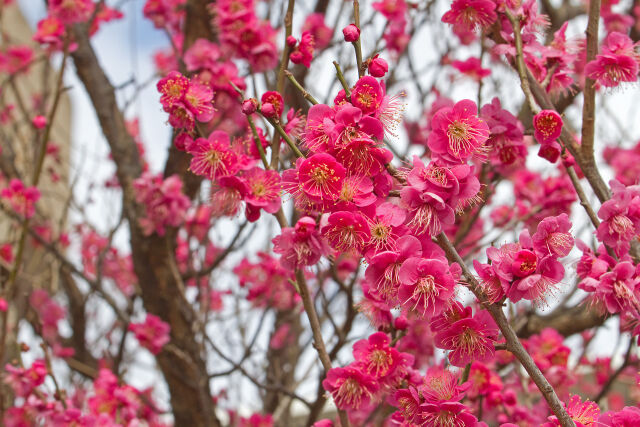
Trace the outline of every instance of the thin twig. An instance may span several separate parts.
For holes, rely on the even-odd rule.
[[[285,70],[285,74],[289,80],[301,93],[303,97],[313,105],[317,105],[319,102],[300,84],[292,73],[287,70]]]
[[[351,94],[349,86],[346,81],[343,73],[340,66],[337,61],[333,61],[333,64],[336,70],[336,75],[342,86],[345,92],[345,96],[347,100],[350,100],[350,96]]]
[[[505,10],[505,14],[511,23],[513,28],[516,53],[515,59],[516,63],[516,67],[519,75],[522,89],[525,95],[526,100],[533,114],[536,114],[539,110],[535,102],[528,83],[527,76],[526,65],[523,58],[523,46],[520,23],[519,17],[514,17],[507,7]]]
[[[635,341],[635,336],[630,341],[629,346],[622,364],[608,379],[598,394],[593,400],[593,401],[597,403],[604,398],[609,391],[620,374],[626,369],[629,364],[632,351],[634,347]]]
[[[292,25],[295,0],[288,0],[287,10],[284,18],[285,34],[284,45],[280,62],[276,85],[276,91],[281,94],[284,92],[285,76],[284,72],[288,67],[289,57],[291,49],[287,42],[287,38],[292,35]],[[277,133],[275,134],[271,146],[272,151],[270,164],[272,169],[276,170],[278,169],[280,150],[280,140],[281,134]]]
[[[359,38],[354,42],[352,42],[355,51],[357,68],[359,78],[363,77],[364,73],[364,69],[362,60],[361,37],[357,37]],[[360,30],[360,21],[359,4],[359,0],[353,0],[354,7],[353,12],[355,26]]]

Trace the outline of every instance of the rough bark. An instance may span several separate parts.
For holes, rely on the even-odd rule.
[[[195,320],[175,278],[170,269],[173,245],[167,244],[176,238],[172,231],[162,238],[156,235],[144,236],[138,225],[139,216],[132,184],[142,171],[141,163],[135,142],[127,131],[124,118],[116,102],[114,89],[104,72],[89,41],[86,26],[75,26],[74,33],[78,48],[72,55],[78,76],[87,90],[116,165],[116,173],[123,190],[123,209],[129,224],[134,269],[139,281],[145,308],[148,312],[157,315],[171,325],[171,341],[156,358],[166,380],[171,396],[171,404],[176,426],[219,426],[209,389],[205,359],[196,340],[192,326]]]

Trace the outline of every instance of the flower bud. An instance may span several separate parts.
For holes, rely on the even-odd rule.
[[[246,100],[242,103],[242,111],[245,115],[249,115],[255,113],[257,109],[258,102],[255,98],[251,98]]]
[[[268,118],[273,118],[277,117],[276,110],[273,104],[269,103],[264,103],[263,105],[262,103],[261,111],[264,116]]]
[[[354,24],[348,24],[342,31],[344,36],[344,40],[347,42],[355,42],[359,40],[360,34],[360,29]]]
[[[379,78],[383,77],[388,71],[388,63],[377,55],[370,60],[368,66],[369,74],[374,77]]]
[[[47,118],[41,115],[40,115],[33,117],[32,122],[33,126],[38,129],[44,129],[47,124]]]
[[[295,47],[297,43],[297,39],[293,36],[292,37],[291,35],[287,37],[286,40],[287,45],[291,48]]]
[[[262,94],[261,100],[263,107],[263,115],[264,113],[264,105],[268,103],[273,107],[274,114],[269,112],[270,116],[275,116],[280,117],[284,110],[284,101],[282,96],[279,92],[275,91],[269,91]]]
[[[409,324],[408,319],[404,316],[400,316],[394,320],[394,325],[395,329],[400,330],[406,330]]]
[[[303,63],[304,59],[304,55],[299,51],[295,51],[290,54],[290,58],[291,62],[295,64],[299,64]]]
[[[575,163],[575,158],[568,152],[564,152],[562,155],[562,162],[564,166],[568,168],[568,167],[575,166],[576,162]]]
[[[181,151],[186,151],[189,146],[193,143],[193,139],[189,134],[185,132],[180,132],[182,133],[178,134],[174,140],[174,143],[177,149]]]

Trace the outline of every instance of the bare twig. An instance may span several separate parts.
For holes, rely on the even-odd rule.
[[[607,381],[602,387],[600,391],[593,401],[597,403],[605,397],[619,376],[629,365],[631,357],[632,352],[635,346],[636,338],[632,337],[629,343],[629,346],[625,355],[622,365],[609,377]]]

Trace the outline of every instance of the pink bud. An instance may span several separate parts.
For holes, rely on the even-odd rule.
[[[566,167],[570,167],[575,165],[576,164],[575,159],[569,152],[565,152],[564,154],[563,152],[562,159],[563,165]]]
[[[193,139],[192,138],[188,133],[184,132],[183,132],[179,134],[178,134],[174,140],[174,143],[177,149],[181,151],[186,151],[189,146],[193,143]]]
[[[360,34],[360,29],[354,24],[348,24],[342,31],[344,36],[344,40],[347,42],[355,42],[359,40]]]
[[[32,123],[36,129],[43,129],[47,124],[47,120],[44,116],[40,115],[36,116],[32,119]]]
[[[268,118],[273,118],[277,117],[276,110],[273,104],[269,103],[264,103],[261,108],[261,111],[264,116]]]
[[[388,71],[388,65],[386,61],[376,55],[373,59],[371,59],[368,66],[369,74],[374,77],[379,78],[383,77]]]
[[[13,261],[13,249],[11,244],[10,243],[6,243],[0,246],[0,258],[1,258],[8,263],[12,263]]]
[[[274,116],[280,117],[284,110],[284,101],[282,96],[279,92],[275,91],[269,91],[262,94],[261,101],[263,105],[269,103],[273,107],[275,112]]]
[[[299,51],[295,51],[290,54],[290,58],[291,62],[295,64],[299,64],[303,63],[304,59],[304,55]]]
[[[394,320],[394,325],[395,329],[399,330],[403,330],[407,329],[408,325],[408,319],[404,316],[400,316]]]
[[[291,35],[287,37],[286,40],[287,45],[292,48],[297,44],[297,40],[293,35],[292,37]]]
[[[242,111],[245,115],[249,115],[255,113],[257,109],[257,106],[258,102],[255,98],[251,98],[246,100],[242,103]]]
[[[6,300],[2,298],[0,298],[0,312],[6,312],[8,308],[8,304]]]

